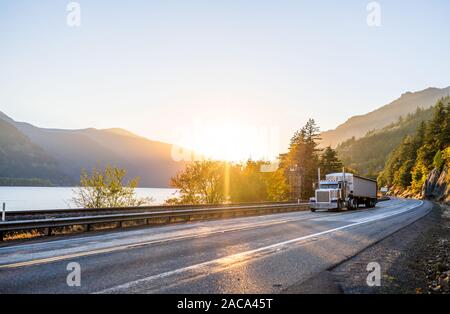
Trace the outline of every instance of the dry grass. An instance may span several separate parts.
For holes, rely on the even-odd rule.
[[[32,230],[17,231],[11,232],[6,232],[4,236],[4,241],[22,240],[35,238],[45,236],[47,235],[47,229],[34,229]],[[59,227],[52,229],[52,235],[64,235],[68,234],[79,233],[85,231],[83,226],[79,225],[73,225],[75,226],[63,227]]]
[[[4,237],[4,241],[20,240],[31,239],[37,237],[44,236],[44,232],[42,231],[34,230],[30,230],[28,231],[21,231],[9,232],[5,233]]]

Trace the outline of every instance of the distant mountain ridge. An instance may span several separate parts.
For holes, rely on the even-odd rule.
[[[184,168],[184,163],[172,160],[172,145],[165,143],[150,140],[132,133],[126,130],[116,128],[103,130],[93,129],[69,130],[40,128],[27,123],[15,121],[0,111],[0,121],[4,127],[5,132],[0,133],[0,141],[14,133],[14,138],[21,138],[21,141],[26,142],[29,147],[33,147],[33,155],[30,150],[22,151],[21,155],[28,156],[34,155],[34,149],[43,155],[39,158],[47,162],[30,161],[36,168],[45,169],[44,164],[51,164],[55,174],[49,177],[44,170],[38,173],[23,171],[15,171],[13,166],[7,174],[4,170],[0,170],[0,177],[12,177],[23,178],[28,173],[30,179],[43,178],[50,181],[56,185],[75,185],[79,180],[81,169],[90,169],[96,166],[115,165],[127,169],[129,178],[140,176],[140,186],[147,187],[168,187],[171,177]],[[4,160],[13,160],[20,157],[12,148],[3,156]],[[9,141],[7,147],[15,147],[14,141]]]
[[[423,122],[432,118],[433,111],[433,107],[426,109],[416,109],[415,113],[407,115],[380,130],[373,131],[360,138],[356,139],[352,137],[338,145],[336,149],[339,157],[347,167],[351,168],[359,174],[376,179],[379,173],[384,169],[386,161],[393,150],[397,148],[405,137],[414,134],[419,125]]]
[[[140,187],[169,187],[170,178],[185,167],[185,163],[174,161],[172,157],[172,145],[147,139],[123,129],[115,128],[101,130],[92,128],[77,130],[49,129],[40,128],[24,122],[17,122],[0,111],[0,185],[4,182],[25,182],[21,179],[34,181],[39,180],[55,185],[73,185],[78,183],[81,169],[90,169],[96,166],[115,165],[127,169],[130,178],[140,176]],[[388,154],[403,136],[412,132],[420,121],[426,120],[431,111],[425,110],[417,113],[404,123],[395,124],[400,118],[416,112],[417,108],[427,109],[433,106],[437,100],[450,94],[450,87],[441,89],[431,88],[416,92],[408,92],[389,104],[367,114],[353,117],[334,130],[323,132],[321,146],[330,145],[334,147],[343,142],[338,149],[339,155],[345,162],[366,175],[375,176],[381,169]],[[385,138],[392,139],[387,142]],[[367,153],[361,154],[362,150]]]
[[[336,129],[322,132],[321,146],[324,147],[331,145],[333,148],[344,141],[353,137],[357,139],[366,135],[369,131],[381,129],[393,122],[397,121],[400,117],[405,116],[410,113],[414,113],[418,107],[425,109],[432,107],[440,98],[450,95],[450,86],[442,89],[432,87],[421,91],[413,92],[406,92],[399,98],[390,103],[364,115],[355,116],[349,119],[344,123],[338,126]]]
[[[62,185],[70,184],[73,181],[59,169],[57,161],[51,157],[41,148],[32,142],[13,125],[0,118],[0,185],[15,185],[19,184],[23,185],[36,184],[48,186],[54,183]]]

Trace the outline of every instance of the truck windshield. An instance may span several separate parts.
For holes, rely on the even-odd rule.
[[[320,188],[323,189],[338,189],[338,185],[337,183],[335,184],[320,184]]]

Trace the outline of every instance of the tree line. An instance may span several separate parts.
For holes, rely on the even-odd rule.
[[[380,185],[390,187],[397,191],[409,191],[415,194],[420,193],[427,177],[430,171],[435,168],[440,170],[445,166],[449,167],[450,163],[450,97],[446,97],[438,101],[433,110],[433,117],[428,121],[423,121],[417,128],[416,132],[412,135],[408,135],[404,137],[401,143],[389,156],[386,162],[384,169],[377,178]]]
[[[431,119],[433,115],[433,108],[423,109],[418,107],[416,111],[398,119],[398,120],[379,130],[374,130],[369,132],[364,136],[357,139],[353,137],[339,144],[336,149],[339,157],[346,166],[350,167],[363,176],[376,179],[383,170],[390,153],[395,150],[406,136],[414,134],[421,122],[426,121]]]
[[[171,186],[179,190],[179,196],[168,200],[168,204],[200,204],[256,202],[269,201],[284,201],[292,199],[309,199],[314,193],[314,184],[317,180],[317,167],[321,168],[323,174],[342,170],[342,164],[334,150],[330,146],[323,150],[318,148],[320,137],[320,129],[312,118],[300,130],[295,133],[290,142],[288,152],[279,155],[278,160],[279,167],[275,171],[267,172],[261,170],[270,162],[249,160],[243,163],[237,163],[209,160],[193,162],[187,165],[186,169],[171,179]]]

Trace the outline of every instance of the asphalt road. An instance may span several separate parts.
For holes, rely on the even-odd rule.
[[[336,213],[326,212],[300,212],[172,225],[161,227],[64,237],[50,240],[46,239],[24,244],[11,244],[0,248],[0,293],[277,293],[293,285],[306,280],[323,271],[353,256],[368,246],[378,241],[427,214],[431,209],[431,203],[414,200],[395,199],[379,203],[376,208]],[[70,262],[79,263],[81,270],[81,286],[67,286],[67,278],[71,271],[66,268]]]

